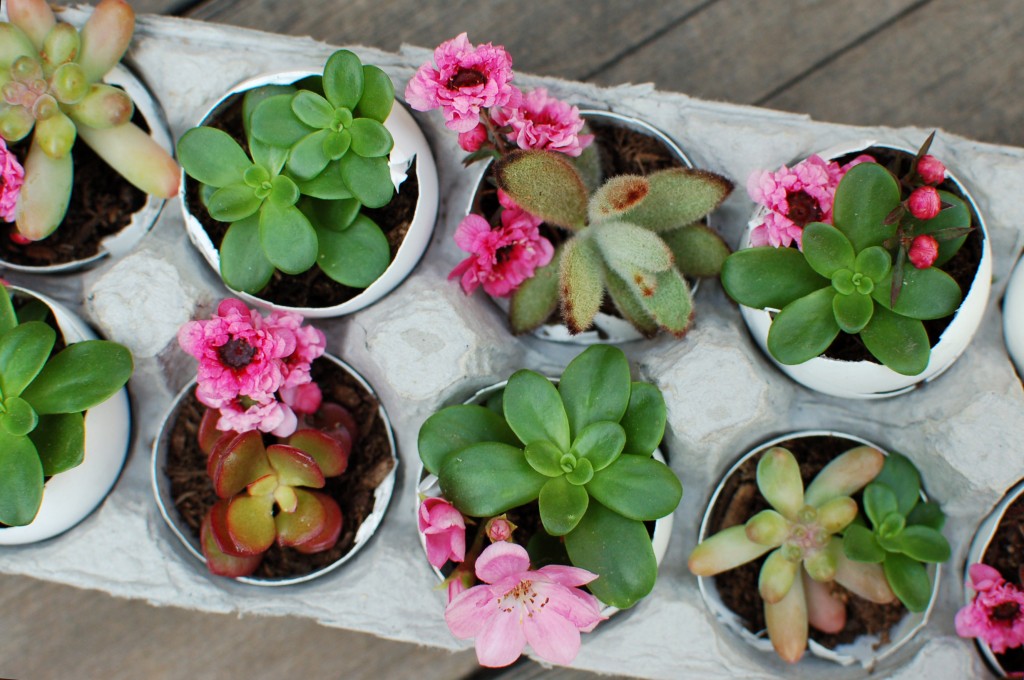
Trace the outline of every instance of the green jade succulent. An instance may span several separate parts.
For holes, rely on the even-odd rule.
[[[921,501],[920,473],[908,458],[895,452],[888,456],[884,467],[876,479],[864,489],[863,506],[871,527],[866,526],[863,517],[859,515],[856,522],[848,526],[844,535],[843,546],[846,557],[861,562],[882,564],[886,578],[898,598],[910,611],[920,612],[926,609],[931,598],[932,584],[925,563],[943,563],[952,557],[948,541],[941,533],[946,517],[937,503]]]
[[[269,86],[247,92],[243,105],[243,123],[249,153],[225,132],[205,125],[185,132],[177,146],[184,172],[202,184],[201,197],[212,219],[231,224],[220,246],[221,277],[233,289],[256,294],[270,281],[276,269],[295,276],[318,265],[328,277],[348,287],[365,288],[378,278],[391,262],[390,246],[380,227],[360,212],[363,206],[377,209],[389,203],[394,193],[388,160],[394,141],[384,125],[394,103],[394,87],[389,77],[378,67],[362,64],[354,53],[340,49],[327,60],[322,77],[302,81],[297,86]]]
[[[662,329],[682,338],[693,320],[693,301],[684,275],[696,277],[717,276],[729,250],[720,237],[700,221],[728,196],[734,185],[723,177],[706,171],[682,168],[661,170],[645,177],[630,175],[612,177],[591,195],[587,183],[578,166],[555,152],[517,149],[495,163],[497,185],[525,210],[552,225],[568,230],[570,235],[560,246],[551,262],[516,289],[511,301],[510,318],[514,332],[522,333],[540,325],[558,308],[571,333],[579,333],[589,328],[607,293],[619,312],[648,338]]]
[[[129,96],[121,89],[101,82],[108,72],[119,63],[130,42],[134,28],[134,12],[123,0],[101,0],[80,33],[72,25],[57,21],[46,0],[9,0],[7,7],[11,21],[0,23],[0,135],[6,142],[17,142],[33,134],[25,166],[25,181],[18,200],[16,224],[22,237],[35,241],[50,235],[61,223],[69,205],[74,171],[71,148],[79,137],[109,165],[140,190],[162,198],[172,198],[178,191],[180,170],[170,155],[139,127],[130,122],[135,108]]]
[[[0,471],[0,523],[11,526],[29,525],[36,517],[42,500],[45,479],[81,465],[85,455],[85,411],[105,401],[126,384],[133,370],[132,354],[123,346],[109,341],[91,340],[73,343],[51,357],[57,333],[46,321],[50,308],[37,301],[26,304],[16,312],[9,295],[5,291],[0,296]]]
[[[763,454],[757,465],[757,485],[764,499],[772,507],[756,514],[744,524],[727,528],[701,542],[689,556],[689,571],[700,576],[714,576],[768,554],[761,568],[758,587],[763,602],[768,635],[778,655],[790,663],[798,662],[806,649],[809,624],[824,632],[835,633],[843,629],[846,622],[845,604],[831,595],[827,583],[834,581],[852,592],[873,602],[888,603],[896,598],[878,564],[854,562],[844,554],[841,533],[856,519],[858,508],[851,496],[875,478],[883,467],[885,456],[871,447],[859,446],[842,454],[821,470],[805,491],[796,458],[785,448],[775,446]]]
[[[605,603],[627,609],[652,590],[657,574],[656,561],[645,523],[671,514],[681,500],[682,487],[674,471],[650,457],[663,437],[667,414],[661,392],[650,383],[631,382],[627,358],[618,348],[594,345],[570,362],[556,388],[547,378],[525,369],[510,377],[497,410],[477,405],[450,406],[431,416],[420,429],[418,449],[426,470],[438,476],[442,493],[461,513],[476,517],[492,517],[536,500],[544,531],[567,552],[571,563],[601,576],[587,587]],[[531,542],[531,558],[539,562]]]
[[[803,229],[803,249],[759,247],[738,251],[727,258],[721,273],[723,287],[734,300],[751,308],[780,310],[773,320],[767,338],[767,349],[780,364],[800,364],[825,352],[840,332],[858,334],[868,351],[881,363],[900,374],[916,375],[924,371],[929,362],[931,345],[923,321],[951,316],[961,304],[961,289],[954,279],[938,267],[954,256],[964,241],[971,221],[970,211],[964,201],[947,191],[938,192],[945,207],[935,218],[925,221],[909,216],[902,207],[899,181],[885,168],[877,163],[860,163],[844,176],[835,193],[833,226],[813,221]],[[906,267],[906,242],[921,233],[934,236],[940,244],[937,258],[929,268]]]

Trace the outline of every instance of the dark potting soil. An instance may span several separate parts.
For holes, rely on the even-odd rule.
[[[332,362],[321,358],[313,364],[312,375],[323,391],[324,400],[339,403],[351,411],[360,427],[358,442],[353,446],[346,471],[339,477],[328,478],[323,491],[335,499],[341,508],[343,525],[338,543],[328,551],[307,555],[290,548],[271,546],[258,569],[251,575],[255,578],[273,580],[300,576],[321,569],[338,560],[353,548],[358,528],[374,508],[374,491],[393,469],[394,463],[385,425],[378,412],[379,403],[350,375]],[[165,471],[171,482],[171,493],[180,518],[189,526],[197,540],[202,519],[218,499],[206,471],[207,456],[198,448],[197,431],[205,408],[191,393],[183,402],[169,439],[169,447]]]
[[[348,287],[329,278],[317,265],[302,274],[290,275],[275,271],[269,284],[256,296],[282,306],[319,308],[338,305],[362,293],[365,289]],[[361,213],[374,221],[382,230],[389,242],[392,262],[412,223],[419,195],[415,158],[407,171],[407,178],[389,204],[379,209],[363,209]],[[200,199],[200,184],[186,175],[186,195],[190,212],[198,219],[214,245],[218,249],[230,225],[213,219]],[[242,95],[235,95],[226,105],[214,112],[203,124],[226,131],[248,152],[242,121]]]
[[[889,632],[908,612],[898,600],[891,604],[879,605],[860,598],[837,584],[832,584],[833,594],[847,604],[847,625],[839,634],[825,634],[810,626],[810,638],[829,648],[851,642],[861,635],[878,635],[881,645],[889,641]],[[756,468],[760,456],[747,460],[726,482],[712,513],[709,534],[743,523],[755,514],[770,507],[759,494],[756,484]],[[740,616],[748,629],[755,634],[765,629],[764,605],[758,591],[759,572],[766,556],[714,577],[715,583],[724,604]],[[790,440],[777,444],[791,451],[800,463],[801,476],[806,487],[818,472],[835,457],[860,444],[844,439],[827,436],[818,436]],[[859,494],[853,497],[860,503]]]
[[[956,255],[940,268],[955,279],[960,288],[962,297],[966,297],[975,277],[982,255],[983,239],[977,216],[972,209],[971,225],[973,229]],[[879,363],[868,350],[859,336],[841,332],[824,353],[828,358],[846,361],[867,361]],[[904,177],[909,171],[913,157],[904,152],[876,147],[872,147],[865,151],[848,154],[836,159],[842,166],[861,153],[867,153],[899,177]],[[923,321],[932,348],[938,343],[941,336],[954,317],[950,316],[942,319]],[[966,199],[951,180],[947,179],[937,187]],[[913,266],[908,262],[905,266]]]
[[[16,230],[14,225],[5,223],[7,228],[0,240],[0,259],[13,264],[44,267],[85,259],[98,254],[102,240],[120,231],[129,225],[134,213],[143,207],[147,195],[110,168],[82,139],[76,139],[72,151],[74,165],[72,191],[67,212],[61,224],[54,233],[42,240],[23,245],[15,243],[9,236]],[[31,136],[9,146],[23,166],[28,154]],[[145,130],[149,129],[140,113],[136,111],[132,122]]]
[[[1021,496],[1008,507],[981,561],[998,570],[1005,580],[1023,588],[1021,568],[1024,563],[1024,496]],[[1009,673],[1024,671],[1024,648],[1009,649],[1005,654],[995,655],[1003,669]]]

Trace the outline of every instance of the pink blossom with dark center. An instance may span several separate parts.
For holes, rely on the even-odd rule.
[[[285,377],[283,387],[295,387],[310,382],[311,378],[309,373],[312,362],[324,354],[326,347],[326,339],[324,333],[311,325],[302,326],[303,317],[296,313],[274,310],[266,320],[266,325],[270,328],[278,328],[288,330],[294,334],[296,343],[294,352],[285,357],[283,370]]]
[[[407,86],[405,97],[410,106],[416,110],[425,111],[441,108],[447,127],[461,133],[472,131],[480,121],[480,111],[496,106],[503,106],[508,103],[515,89],[510,83],[513,77],[511,56],[501,47],[487,43],[474,47],[468,40],[466,32],[446,42],[435,48],[434,57],[435,66],[429,63],[420,67]]]
[[[971,603],[960,609],[955,617],[956,633],[962,637],[977,637],[985,643],[997,654],[1002,654],[1008,649],[1020,647],[1024,642],[1024,593],[1013,584],[1005,581],[997,570],[987,565],[979,563],[969,567],[970,586],[976,593]]]
[[[501,225],[493,228],[482,216],[472,214],[463,219],[456,231],[454,238],[458,246],[471,255],[456,266],[449,275],[449,280],[461,277],[461,284],[466,294],[471,294],[481,285],[489,295],[500,297],[508,296],[525,280],[532,277],[536,269],[549,263],[554,253],[553,245],[539,233],[537,218],[517,208],[505,208],[502,212]]]
[[[511,130],[506,138],[522,149],[543,149],[560,152],[575,157],[594,140],[594,135],[580,135],[584,122],[577,107],[550,96],[545,88],[538,88],[525,95],[517,92],[508,104],[494,111],[492,117],[499,126],[509,126]]]
[[[13,152],[9,151],[4,140],[0,137],[0,219],[9,222],[14,222],[16,218],[16,210],[21,188],[24,182],[24,169]]]

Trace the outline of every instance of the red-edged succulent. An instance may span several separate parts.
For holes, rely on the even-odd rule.
[[[325,404],[317,421],[326,426],[321,429],[301,428],[285,440],[267,446],[258,430],[240,433],[216,431],[217,412],[211,410],[204,414],[198,433],[200,447],[208,454],[207,471],[219,499],[203,519],[200,540],[211,573],[235,577],[251,574],[259,567],[265,552],[275,544],[305,553],[327,551],[336,544],[342,528],[342,511],[333,497],[313,490],[323,488],[327,478],[341,475],[346,469],[354,438],[349,427],[355,428],[354,420],[346,409],[335,404]]]

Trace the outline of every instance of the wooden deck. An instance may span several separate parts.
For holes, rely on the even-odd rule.
[[[934,126],[987,142],[1024,145],[1024,92],[1018,76],[1024,66],[1024,5],[1017,0],[863,0],[859,2],[714,0],[586,0],[451,1],[399,0],[133,0],[138,11],[170,14],[316,38],[338,45],[365,44],[395,51],[403,42],[431,47],[465,30],[472,41],[504,44],[512,53],[517,70],[605,84],[654,81],[658,87],[699,97],[809,113],[813,118],[847,123]],[[472,651],[455,655],[324,628],[305,620],[224,617],[153,607],[21,577],[1,576],[0,585],[0,677],[37,680],[47,678],[255,678],[288,677],[435,679],[499,676],[478,671]],[[500,675],[509,679],[540,675],[579,679],[589,674],[568,671],[546,672],[526,663]]]

